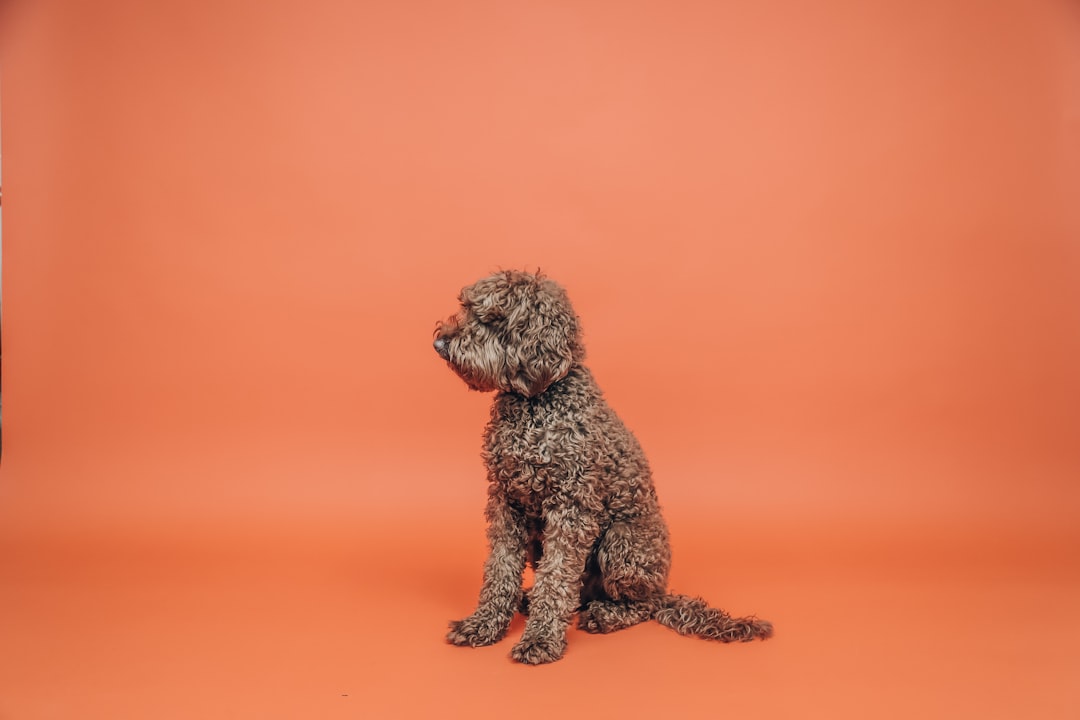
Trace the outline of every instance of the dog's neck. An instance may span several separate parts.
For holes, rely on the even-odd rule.
[[[499,391],[496,402],[520,405],[536,409],[557,405],[564,405],[568,402],[575,405],[592,400],[599,397],[599,391],[588,368],[581,364],[574,364],[565,376],[554,382],[541,393],[532,397],[509,391]]]

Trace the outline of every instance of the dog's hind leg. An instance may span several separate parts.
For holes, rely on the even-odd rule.
[[[650,518],[640,518],[632,522],[614,523],[601,538],[596,553],[605,599],[620,601],[641,601],[664,595],[666,590],[668,572],[670,567],[670,551],[666,526],[658,516]]]
[[[650,521],[642,520],[613,524],[599,541],[595,555],[596,575],[591,579],[601,587],[590,596],[584,596],[578,619],[578,627],[588,632],[597,633],[613,632],[651,619],[660,608],[660,599],[664,597],[670,560],[666,528],[658,517]]]

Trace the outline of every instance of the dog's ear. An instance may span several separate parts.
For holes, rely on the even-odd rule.
[[[537,285],[526,317],[521,318],[522,327],[515,352],[516,356],[508,365],[508,383],[514,391],[528,397],[534,397],[545,391],[550,385],[566,376],[575,362],[581,359],[582,351],[579,339],[578,320],[561,288],[547,280]]]
[[[570,353],[557,352],[555,348],[540,346],[526,350],[533,358],[519,365],[517,371],[508,378],[509,384],[514,391],[527,397],[534,397],[544,392],[549,386],[567,375],[573,363]]]

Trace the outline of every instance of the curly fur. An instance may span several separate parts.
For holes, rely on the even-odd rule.
[[[517,661],[533,664],[555,661],[564,655],[567,627],[576,612],[580,629],[597,633],[610,632],[652,619],[683,634],[726,642],[769,638],[772,625],[754,617],[734,618],[696,598],[668,593],[667,582],[672,554],[647,460],[635,437],[609,407],[584,362],[579,321],[562,287],[541,275],[507,270],[462,289],[460,312],[437,326],[434,345],[441,358],[474,390],[496,392],[482,452],[488,473],[487,532],[490,548],[476,612],[451,624],[447,641],[462,646],[486,646],[503,638],[516,611],[528,612],[524,633],[510,654]],[[535,568],[535,582],[526,595],[522,585],[527,562]]]

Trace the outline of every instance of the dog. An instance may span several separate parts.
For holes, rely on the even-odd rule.
[[[538,272],[502,271],[461,290],[459,312],[436,326],[433,349],[471,389],[495,394],[482,451],[489,483],[485,514],[489,547],[477,609],[468,617],[451,623],[447,639],[453,645],[478,647],[494,644],[505,636],[516,611],[528,614],[523,634],[510,656],[523,664],[555,662],[565,654],[567,628],[576,612],[580,630],[605,634],[652,619],[680,633],[725,642],[770,638],[773,625],[755,617],[735,618],[697,598],[667,592],[671,554],[668,529],[662,516],[649,466],[638,441],[609,406],[585,364],[579,319],[562,287]],[[523,574],[527,563],[535,570],[533,587],[523,591]]]

